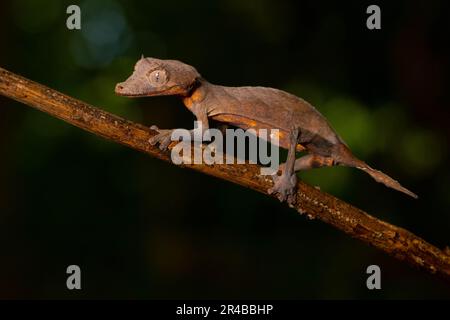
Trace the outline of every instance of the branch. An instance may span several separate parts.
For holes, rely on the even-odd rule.
[[[301,214],[306,213],[309,218],[316,218],[358,239],[418,268],[450,280],[450,255],[448,248],[444,251],[437,248],[406,230],[373,217],[361,210],[317,189],[302,182],[298,182],[297,188],[295,209]],[[82,129],[171,163],[169,151],[162,151],[148,143],[149,138],[157,133],[147,127],[124,119],[89,105],[83,102],[36,83],[0,68],[0,94],[16,100],[65,121]],[[272,181],[269,177],[260,175],[260,167],[252,164],[242,164],[238,165],[182,165],[188,168],[253,189],[268,196],[267,191],[272,185]]]

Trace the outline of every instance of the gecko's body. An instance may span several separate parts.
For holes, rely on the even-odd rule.
[[[192,67],[181,62],[173,60],[162,60],[151,58],[143,58],[136,64],[134,73],[124,82],[116,85],[116,94],[133,97],[165,95],[176,95],[181,96],[186,107],[202,122],[204,130],[208,129],[208,118],[245,129],[279,129],[279,146],[289,150],[287,163],[283,166],[281,177],[274,175],[275,186],[269,191],[277,193],[280,200],[292,201],[296,178],[295,171],[324,166],[341,165],[356,167],[368,173],[377,181],[413,197],[417,196],[383,173],[370,167],[365,163],[353,156],[350,150],[322,115],[310,104],[304,100],[286,92],[277,89],[262,87],[230,87],[215,85],[208,82]],[[166,148],[170,142],[171,130],[157,130],[161,133],[151,140],[152,144],[159,143],[161,148]],[[295,151],[306,150],[308,154],[295,160]]]
[[[305,101],[291,94],[277,89],[262,87],[229,87],[210,84],[203,79],[201,86],[195,91],[194,95],[183,99],[184,103],[189,109],[198,104],[205,109],[208,117],[218,121],[226,123],[245,129],[251,128],[256,129],[279,129],[279,143],[281,147],[288,149],[291,126],[301,128],[297,149],[304,149],[303,144],[308,144],[314,140],[317,145],[335,145],[342,141],[325,119],[315,108]],[[309,147],[315,148],[310,143]],[[289,124],[285,120],[289,118]]]

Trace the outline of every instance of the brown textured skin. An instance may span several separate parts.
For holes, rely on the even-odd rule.
[[[208,122],[209,118],[245,129],[279,129],[279,143],[281,147],[295,151],[305,150],[311,155],[300,158],[286,166],[288,172],[303,170],[324,166],[341,165],[359,168],[373,177],[376,181],[416,198],[415,194],[403,187],[396,181],[380,171],[373,169],[365,163],[353,156],[350,150],[324,117],[310,104],[304,100],[291,94],[277,89],[262,87],[229,87],[212,84],[202,78],[195,68],[176,60],[163,60],[142,57],[136,64],[134,72],[125,82],[117,84],[115,92],[119,95],[131,97],[170,95],[176,95],[181,96],[185,105],[203,124],[204,131],[209,128]],[[288,183],[289,177],[285,177],[284,181],[279,182],[274,191],[281,193],[280,200],[285,200],[292,190],[288,191],[295,183]],[[160,130],[160,136],[154,139],[154,143],[160,142],[163,147],[167,148],[170,130]],[[292,137],[294,130],[298,130],[298,136]],[[295,149],[289,147],[295,142]]]

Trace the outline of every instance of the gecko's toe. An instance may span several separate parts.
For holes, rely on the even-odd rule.
[[[172,141],[171,140],[171,136],[169,135],[167,136],[166,136],[162,139],[161,140],[159,145],[159,149],[164,151],[168,149],[168,147]]]
[[[149,144],[152,144],[150,145],[154,146],[159,143],[161,139],[160,135],[156,135],[152,137],[148,140]]]
[[[281,191],[279,191],[277,197],[280,202],[282,202],[286,200],[287,198],[287,196],[285,192]]]
[[[290,207],[294,207],[296,203],[296,199],[295,192],[293,193],[288,196],[286,201]]]
[[[158,142],[156,138],[156,136],[152,137],[148,140],[148,143],[152,145],[152,146],[156,145],[157,141]]]

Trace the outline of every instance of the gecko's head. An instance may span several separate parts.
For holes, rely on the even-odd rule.
[[[132,75],[124,82],[116,84],[115,93],[122,96],[135,97],[150,96],[173,95],[187,96],[201,75],[193,67],[176,60],[163,60],[152,58],[146,58],[142,57],[136,64]]]

